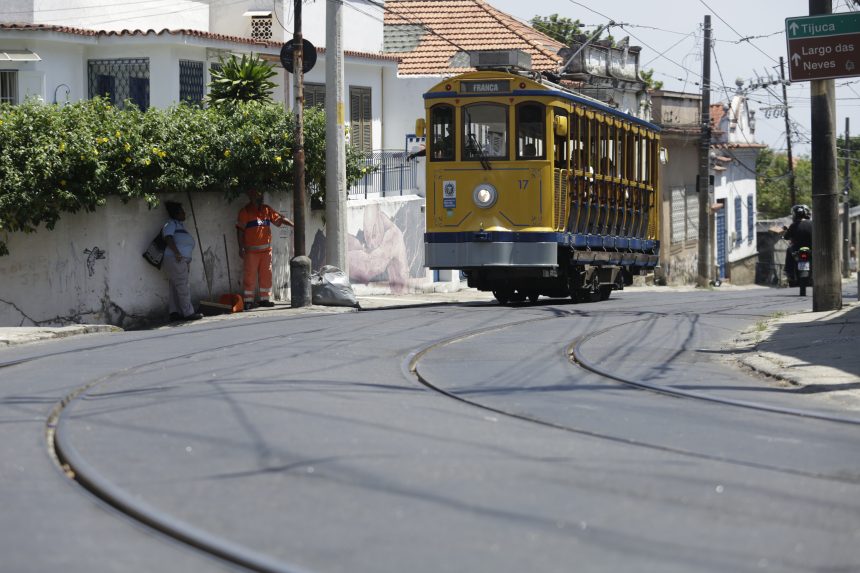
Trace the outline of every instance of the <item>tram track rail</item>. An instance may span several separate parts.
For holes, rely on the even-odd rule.
[[[514,419],[566,432],[635,447],[644,448],[701,460],[728,464],[796,476],[852,484],[860,484],[860,475],[834,475],[822,472],[808,471],[782,466],[699,452],[693,450],[649,442],[544,419],[534,416],[487,404],[449,391],[420,373],[420,364],[422,359],[443,348],[469,339],[513,327],[542,320],[552,320],[560,317],[543,317],[538,319],[523,321],[476,330],[439,340],[411,352],[402,363],[402,373],[408,378],[414,379],[427,388],[443,396],[482,410]],[[720,406],[753,410],[768,414],[801,417],[839,424],[860,425],[860,420],[799,409],[786,408],[738,400],[723,399],[698,393],[671,389],[648,383],[644,383],[607,373],[586,361],[588,368],[579,360],[570,359],[575,349],[590,336],[616,328],[623,328],[631,323],[617,325],[578,337],[563,348],[564,358],[574,365],[616,383],[640,390],[675,399],[691,400]],[[731,305],[726,309],[737,309],[739,305]],[[649,316],[638,321],[650,320]]]
[[[133,520],[141,523],[167,537],[194,548],[217,559],[247,570],[265,573],[301,573],[301,569],[212,534],[191,524],[177,519],[165,512],[136,498],[110,481],[83,457],[64,431],[65,421],[64,414],[72,404],[100,386],[137,371],[167,362],[195,357],[205,353],[220,352],[285,337],[284,333],[272,336],[256,337],[226,345],[181,353],[142,362],[114,370],[78,386],[59,400],[52,408],[44,426],[44,437],[48,452],[58,470],[81,487],[85,492]],[[573,308],[541,315],[470,330],[423,346],[410,352],[402,362],[402,371],[407,378],[417,381],[430,390],[474,407],[559,430],[631,446],[647,448],[704,460],[740,465],[758,469],[840,482],[860,483],[860,478],[832,476],[717,456],[612,435],[548,421],[485,405],[446,391],[423,377],[419,370],[420,361],[429,354],[445,346],[492,332],[542,321],[582,318],[595,314],[612,316],[641,314],[641,309],[628,308],[594,309],[587,305],[577,305]],[[112,349],[150,339],[147,337],[137,337],[131,340],[105,342],[0,363],[0,368],[11,368],[67,354]],[[179,339],[212,330],[237,329],[304,318],[300,315],[232,325],[221,323],[208,328],[199,328],[158,334],[160,338],[170,337]],[[649,305],[650,317],[665,317],[671,313],[659,312],[660,307],[675,307],[676,301],[662,305]],[[726,309],[739,309],[744,297],[737,297]],[[583,342],[581,337],[566,347],[566,352],[578,342]],[[536,308],[540,305],[523,305],[523,309]]]

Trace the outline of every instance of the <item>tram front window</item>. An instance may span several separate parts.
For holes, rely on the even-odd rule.
[[[508,153],[508,134],[507,107],[499,104],[474,104],[464,108],[463,117],[464,132],[463,137],[463,160],[507,159]]]
[[[433,160],[454,160],[455,156],[454,151],[454,143],[453,139],[454,131],[454,111],[453,107],[445,105],[432,107],[431,114],[431,123],[429,132],[430,138],[430,152],[429,157]]]

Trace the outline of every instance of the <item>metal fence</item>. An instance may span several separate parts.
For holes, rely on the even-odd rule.
[[[364,162],[367,169],[366,174],[348,189],[348,198],[353,199],[394,196],[418,193],[418,177],[417,162],[408,160],[406,151],[378,150],[370,153]]]

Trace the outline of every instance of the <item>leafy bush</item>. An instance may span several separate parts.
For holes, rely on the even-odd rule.
[[[51,230],[64,212],[92,211],[105,204],[107,196],[118,196],[124,201],[141,197],[152,207],[158,205],[158,194],[201,191],[222,191],[229,200],[242,193],[249,184],[271,192],[292,190],[294,116],[275,103],[238,102],[233,105],[203,108],[183,104],[166,110],[151,108],[144,113],[132,105],[121,111],[102,98],[61,106],[28,101],[18,106],[0,105],[0,234],[0,254],[9,254],[4,238],[10,232],[34,232],[42,223]],[[325,191],[325,114],[318,108],[310,108],[304,115],[306,150],[306,184],[320,196]],[[347,180],[352,183],[362,176],[363,156],[349,147]]]

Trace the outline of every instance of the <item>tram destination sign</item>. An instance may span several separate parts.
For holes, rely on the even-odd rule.
[[[854,12],[803,17],[786,18],[786,32],[789,66],[789,76],[791,81],[806,81],[860,76],[860,14]]]

